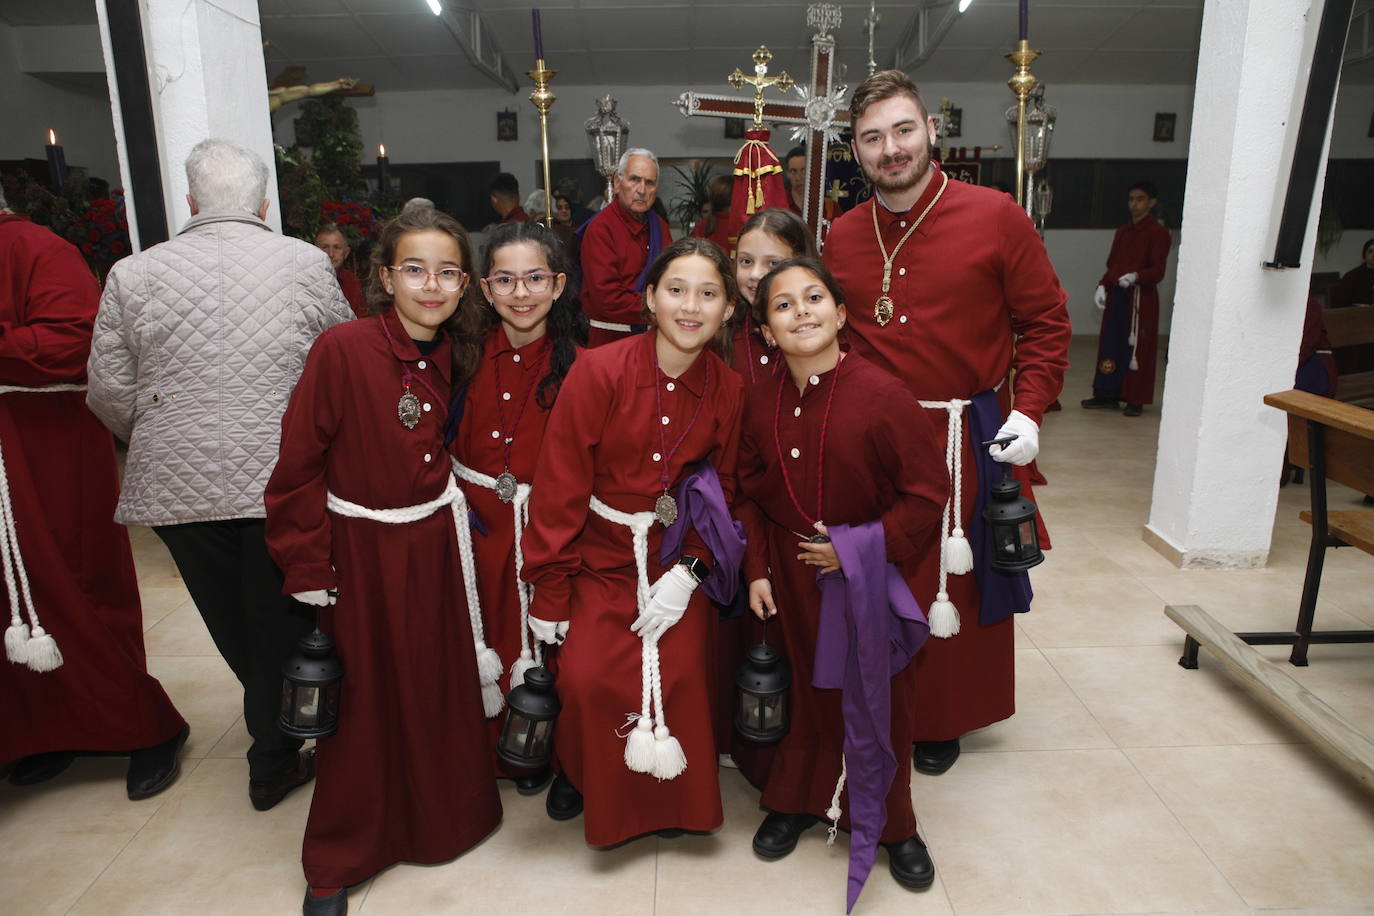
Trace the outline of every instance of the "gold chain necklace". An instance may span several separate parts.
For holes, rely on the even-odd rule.
[[[902,247],[942,197],[949,180],[947,174],[940,171],[942,182],[934,197],[909,228],[889,256],[884,244],[878,220],[877,208],[881,205],[876,196],[872,210],[873,224],[878,245],[884,259],[883,274],[881,294],[874,307],[874,317],[880,327],[884,327],[892,320],[894,313],[894,304],[889,295],[893,262]]]

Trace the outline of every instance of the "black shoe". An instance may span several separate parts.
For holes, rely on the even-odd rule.
[[[177,778],[180,768],[178,754],[188,738],[190,730],[189,725],[184,725],[173,738],[160,744],[131,752],[127,771],[126,784],[128,798],[132,801],[146,799],[159,793],[171,785]]]
[[[960,743],[958,738],[952,740],[932,742],[917,742],[914,746],[914,763],[917,771],[929,775],[939,775],[950,769],[960,755]]]
[[[1085,409],[1118,409],[1119,405],[1119,399],[1095,396],[1081,401],[1081,407]]]
[[[263,780],[250,780],[249,795],[254,808],[260,811],[270,810],[295,788],[305,784],[314,778],[315,770],[315,748],[298,752],[296,767],[283,771],[271,779]]]
[[[896,881],[904,887],[919,890],[929,888],[934,881],[935,869],[927,848],[919,836],[914,836],[900,843],[883,844],[889,854],[889,870]]]
[[[22,758],[15,763],[8,778],[11,784],[17,786],[28,786],[38,784],[54,778],[69,767],[75,758],[75,753],[63,751],[36,754]]]
[[[583,812],[583,796],[563,773],[555,777],[546,797],[546,810],[550,818],[561,821],[570,820]]]
[[[514,781],[519,794],[528,796],[537,794],[549,784],[552,774],[550,769],[546,768],[540,771],[517,776]]]
[[[303,916],[344,916],[347,912],[347,889],[343,888],[331,895],[323,897],[317,897],[307,888],[303,904]]]
[[[779,859],[788,855],[794,850],[802,833],[815,824],[817,819],[814,815],[806,814],[775,813],[769,813],[758,829],[753,839],[753,849],[758,856],[767,859]]]
[[[1123,416],[1130,417],[1138,417],[1142,415],[1143,409],[1142,405],[1136,404],[1128,404],[1123,411]]]
[[[666,828],[655,831],[655,835],[661,838],[668,839],[674,839],[679,838],[684,835],[686,831],[681,828]]]

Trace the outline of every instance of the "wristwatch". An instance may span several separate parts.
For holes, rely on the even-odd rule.
[[[705,562],[698,557],[687,555],[682,555],[679,560],[678,565],[683,566],[698,584],[702,583],[709,574],[709,570]]]

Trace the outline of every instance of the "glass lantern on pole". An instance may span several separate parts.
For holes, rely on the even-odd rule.
[[[629,126],[616,112],[617,100],[608,94],[596,100],[598,110],[597,115],[587,120],[584,125],[589,141],[593,161],[598,172],[605,180],[604,205],[609,205],[614,196],[613,180],[619,160],[626,148]]]
[[[1044,84],[1040,83],[1031,95],[1025,111],[1024,158],[1026,181],[1024,204],[1028,216],[1035,218],[1037,175],[1045,166],[1048,161],[1052,136],[1057,117],[1057,108],[1044,104]],[[1017,130],[1018,106],[1012,106],[1006,112],[1011,138],[1011,149],[1015,151]]]
[[[1027,570],[1043,562],[1044,556],[1038,542],[1036,519],[1038,508],[1033,502],[1021,496],[1021,483],[1012,477],[1008,466],[1002,479],[992,485],[988,503],[982,514],[989,527],[993,550],[990,563],[994,569],[1004,572],[1017,572]],[[1005,445],[1015,440],[1017,436],[1009,435],[983,443],[984,446]]]
[[[766,643],[767,638],[749,649],[746,663],[739,668],[736,676],[737,706],[735,725],[737,733],[751,741],[763,744],[775,743],[788,733],[790,726],[789,694],[791,682],[790,668],[777,648]]]
[[[332,640],[317,629],[299,641],[296,654],[289,658],[283,666],[283,682],[279,730],[289,736],[302,739],[329,737],[338,729],[339,702],[343,665],[335,654]]]
[[[556,678],[547,667],[537,666],[526,670],[523,684],[513,688],[506,698],[508,710],[496,751],[501,759],[514,767],[531,770],[539,770],[547,767],[551,759],[556,719],[561,710],[561,702],[554,688]]]

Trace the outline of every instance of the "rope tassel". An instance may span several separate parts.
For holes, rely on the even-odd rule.
[[[973,556],[971,547],[962,528],[962,471],[963,411],[972,401],[956,399],[947,401],[919,401],[921,406],[930,409],[944,409],[947,414],[946,464],[951,486],[951,493],[945,504],[941,525],[940,561],[937,596],[928,613],[931,637],[949,638],[959,633],[960,627],[959,615],[947,592],[948,575],[964,575],[973,570]]]

